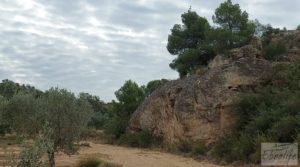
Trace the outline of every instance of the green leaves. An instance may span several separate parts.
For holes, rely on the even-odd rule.
[[[300,86],[300,62],[287,64],[285,63],[276,65],[274,68],[274,72],[272,82],[268,85],[259,89],[254,92],[251,91],[241,94],[240,99],[238,101],[238,105],[236,114],[239,114],[239,121],[236,128],[227,136],[218,140],[214,147],[214,152],[216,157],[224,159],[230,162],[239,160],[246,161],[250,161],[254,163],[259,163],[260,159],[260,146],[261,142],[299,142],[300,122],[300,114],[299,110],[300,106],[300,94],[299,90]]]
[[[54,161],[54,152],[58,151],[62,151],[68,154],[71,154],[77,151],[78,147],[74,144],[80,141],[81,137],[81,134],[86,126],[91,117],[92,111],[92,107],[85,97],[77,97],[72,93],[64,89],[52,88],[38,96],[37,97],[34,91],[15,91],[19,87],[14,87],[12,92],[17,92],[6,98],[0,96],[0,119],[5,121],[1,122],[0,127],[1,127],[4,132],[8,129],[3,129],[7,125],[11,128],[13,132],[17,132],[18,136],[33,139],[36,143],[32,146],[24,149],[21,154],[20,166],[41,166],[42,161],[39,161],[45,152],[52,156],[49,160],[51,165]],[[42,146],[47,148],[41,148]],[[43,143],[41,143],[43,138]]]
[[[220,30],[219,28],[213,29],[212,33],[217,33],[216,37],[212,39],[215,39],[217,48],[217,52],[224,53],[226,50],[238,47],[240,47],[250,42],[251,39],[254,34],[255,30],[255,25],[248,20],[248,13],[245,11],[241,11],[239,4],[232,4],[231,0],[227,0],[226,2],[220,4],[220,5],[215,11],[215,15],[212,17],[214,22],[215,23],[220,26]],[[224,44],[224,39],[228,39],[226,40]]]
[[[262,53],[263,53],[263,57],[268,60],[277,61],[282,60],[283,58],[287,53],[288,52],[286,47],[284,43],[279,41],[280,42],[271,42],[269,43],[270,44],[264,45]]]
[[[183,25],[175,24],[171,30],[171,33],[168,37],[168,41],[167,48],[170,54],[177,56],[170,65],[171,68],[179,72],[180,77],[193,74],[195,70],[201,66],[206,66],[211,59],[213,59],[216,53],[224,53],[233,48],[240,47],[249,43],[255,32],[255,23],[248,21],[248,13],[241,10],[239,4],[232,4],[231,0],[227,0],[218,7],[215,11],[215,15],[213,16],[213,20],[217,27],[210,26],[206,18],[200,16],[195,12],[190,9],[185,13],[181,15]]]
[[[176,55],[183,53],[185,49],[187,49],[196,48],[199,44],[203,42],[205,37],[204,35],[205,31],[209,29],[209,25],[208,21],[204,18],[199,16],[196,12],[190,10],[186,13],[182,14],[182,21],[183,25],[175,24],[173,28],[171,29],[171,33],[168,38],[168,42],[167,47],[168,50],[171,54]]]
[[[205,65],[207,65],[209,60],[212,59],[212,55],[214,55],[213,51],[211,49],[207,49],[203,47],[201,48],[203,49],[188,49],[186,50],[175,59],[173,61],[170,65],[171,68],[177,70],[179,73],[181,78],[189,74],[192,74],[196,69],[198,67]]]
[[[105,132],[112,135],[116,138],[119,138],[125,131],[130,117],[144,99],[146,95],[146,92],[143,86],[140,87],[138,84],[128,79],[120,89],[115,92],[116,97],[119,102],[115,102],[113,103],[113,107],[111,112],[113,113],[112,119],[106,124],[105,128]]]
[[[214,22],[215,23],[221,26],[224,30],[228,30],[232,32],[232,33],[238,31],[239,31],[245,28],[247,23],[248,23],[248,13],[244,11],[242,12],[240,8],[239,4],[232,4],[231,0],[227,0],[226,2],[220,4],[220,5],[215,11],[215,15],[212,17]]]
[[[126,132],[126,129],[131,116],[138,107],[144,100],[147,96],[148,96],[156,89],[168,81],[164,79],[160,80],[156,80],[150,81],[145,87],[144,85],[140,86],[136,83],[130,80],[126,81],[122,87],[118,90],[115,93],[118,102],[113,102],[112,104],[112,108],[110,112],[112,113],[112,118],[105,125],[105,131],[106,133],[111,135],[115,138],[117,139],[123,134]]]
[[[204,47],[205,45],[205,34],[210,28],[208,21],[204,18],[199,16],[196,12],[190,10],[181,16],[183,25],[175,24],[172,30],[171,28],[171,33],[168,37],[168,41],[167,48],[169,52],[173,55],[179,55],[170,65],[171,68],[179,72],[181,78],[182,77],[191,74],[196,67],[202,65],[206,65],[211,58],[214,54],[208,47]]]
[[[45,110],[44,112],[46,116],[45,121],[48,122],[53,131],[53,135],[50,138],[54,144],[54,150],[56,151],[61,150],[68,154],[71,154],[77,150],[74,146],[74,142],[79,142],[80,140],[81,133],[86,126],[91,117],[92,113],[92,107],[86,99],[82,98],[76,98],[73,93],[66,91],[68,90],[53,88],[46,92],[46,96],[44,102],[45,102],[44,106]]]

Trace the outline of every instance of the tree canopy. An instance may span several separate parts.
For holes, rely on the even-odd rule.
[[[228,0],[223,3],[215,10],[215,13],[212,18],[217,27],[210,26],[206,18],[200,16],[194,11],[190,9],[185,13],[181,15],[182,20],[182,24],[175,24],[171,30],[171,33],[168,37],[167,51],[168,50],[170,54],[177,56],[170,65],[171,68],[179,72],[180,78],[194,73],[196,69],[202,66],[206,66],[211,59],[218,53],[225,53],[230,49],[242,46],[248,44],[252,38],[255,32],[255,24],[248,20],[248,13],[241,10],[239,4],[234,4],[229,0]]]
[[[212,18],[214,22],[214,23],[218,25],[222,31],[221,32],[226,36],[228,40],[225,43],[223,50],[230,49],[242,46],[250,42],[255,31],[255,25],[251,22],[249,22],[248,18],[248,14],[246,11],[242,11],[240,8],[239,4],[233,4],[231,0],[228,0],[222,3],[221,3],[219,7],[215,10],[215,16],[214,14]],[[222,50],[218,51],[222,53]]]
[[[44,142],[43,150],[41,150],[41,154],[47,153],[48,155],[50,167],[55,167],[55,153],[61,151],[68,154],[72,154],[76,152],[78,148],[75,143],[81,141],[82,133],[90,119],[93,110],[91,105],[86,98],[81,97],[77,97],[72,93],[64,89],[52,88],[45,92],[37,91],[41,94],[37,96],[36,91],[33,87],[28,86],[24,87],[11,81],[6,80],[0,84],[4,91],[0,93],[7,97],[0,96],[0,133],[4,134],[10,131],[17,133],[20,139],[33,139],[34,142],[41,138],[48,142]],[[25,161],[19,161],[26,164]]]
[[[170,65],[171,68],[179,72],[179,75],[182,77],[192,73],[195,68],[202,65],[206,65],[213,55],[211,48],[205,45],[205,33],[211,28],[206,18],[200,16],[195,12],[190,9],[187,12],[181,15],[183,25],[175,24],[171,30],[171,34],[168,37],[168,41],[167,48],[169,52],[173,55],[177,55],[178,57],[174,59]]]

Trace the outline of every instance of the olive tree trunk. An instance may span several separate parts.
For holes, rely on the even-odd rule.
[[[55,167],[55,157],[54,152],[50,151],[52,152],[48,151],[48,157],[49,163],[49,167]]]

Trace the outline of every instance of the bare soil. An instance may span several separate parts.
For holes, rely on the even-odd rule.
[[[58,167],[74,167],[77,161],[83,157],[87,156],[96,157],[102,160],[113,163],[121,165],[124,167],[220,167],[220,166],[212,164],[208,162],[204,161],[200,162],[190,158],[163,152],[143,149],[131,148],[117,146],[104,144],[98,144],[90,142],[90,147],[85,147],[80,150],[79,154],[75,155],[69,156],[62,154],[58,155],[56,161]]]
[[[104,144],[100,144],[93,142],[87,142],[87,146],[82,146],[78,154],[70,156],[61,153],[56,156],[56,163],[57,167],[75,167],[77,162],[81,159],[85,157],[93,157],[108,162],[120,165],[123,167],[221,167],[206,161],[198,161],[191,158],[158,151],[143,149],[123,147],[112,145]],[[7,166],[6,161],[7,157],[7,153],[15,152],[15,154],[19,153],[20,149],[19,145],[15,143],[10,143],[11,140],[7,139],[8,140],[0,140],[0,166]]]

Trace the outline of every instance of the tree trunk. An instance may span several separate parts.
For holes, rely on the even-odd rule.
[[[48,157],[49,163],[49,167],[55,167],[55,161],[54,152],[50,151],[52,152],[48,151]]]

